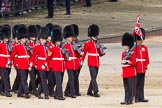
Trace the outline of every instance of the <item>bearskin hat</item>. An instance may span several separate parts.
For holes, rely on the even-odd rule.
[[[46,39],[48,38],[49,30],[47,27],[42,27],[41,30],[40,34],[38,38],[41,39],[39,38]]]
[[[28,37],[37,37],[38,35],[38,30],[37,26],[33,25],[29,25],[31,26],[28,26]]]
[[[88,37],[97,37],[99,34],[99,26],[95,24],[93,24],[89,26],[88,31]]]
[[[23,38],[28,38],[27,28],[25,24],[20,24],[17,30],[17,39],[19,40]]]
[[[51,39],[54,44],[56,41],[62,41],[63,39],[62,33],[62,29],[61,26],[58,25],[57,28],[55,25],[55,28],[53,30],[53,34]]]
[[[52,36],[53,34],[54,25],[52,23],[48,23],[46,26],[49,30],[49,34],[47,35]]]
[[[130,47],[130,48],[134,46],[134,39],[132,35],[132,34],[126,32],[123,36],[122,39],[122,46],[124,46],[125,45]]]
[[[132,34],[135,38],[135,41],[140,40],[146,40],[145,39],[145,34],[146,36],[145,29],[144,28],[140,28],[141,31],[143,36],[143,39],[140,37],[142,36],[138,36],[135,32],[134,30]]]
[[[55,26],[54,24],[54,30],[56,28],[61,29],[62,32],[62,27],[61,26],[56,24]]]
[[[1,31],[2,35],[1,33],[2,39],[7,38],[9,39],[11,36],[11,27],[7,25],[3,25],[1,29]]]
[[[11,26],[8,24],[4,24],[3,26],[9,27],[11,30]]]
[[[72,25],[74,29],[74,35],[75,37],[79,36],[79,28],[77,24],[72,24]]]
[[[71,36],[74,36],[74,29],[72,25],[69,25],[65,26],[65,27],[63,31],[63,33],[64,39],[65,39]]]
[[[17,30],[19,27],[19,25],[14,25],[12,29],[12,33],[14,40],[17,36]]]

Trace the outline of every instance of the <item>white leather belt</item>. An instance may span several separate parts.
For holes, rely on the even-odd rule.
[[[10,55],[0,54],[0,57],[10,57]]]
[[[52,60],[64,60],[64,58],[52,58]]]
[[[147,60],[146,59],[136,59],[137,62],[141,62],[139,61],[143,62]]]
[[[41,57],[37,57],[37,59],[42,60],[46,60],[46,58]]]
[[[69,57],[69,60],[74,60],[78,58],[75,57]]]
[[[99,54],[92,53],[88,53],[89,56],[99,56]]]
[[[18,58],[29,58],[31,56],[27,55],[22,55],[24,56],[18,56]]]
[[[122,63],[122,67],[128,67],[132,65],[123,65]]]

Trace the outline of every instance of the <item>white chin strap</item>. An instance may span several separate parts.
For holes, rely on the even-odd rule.
[[[91,40],[92,38],[95,42],[97,39],[96,37],[91,37]]]

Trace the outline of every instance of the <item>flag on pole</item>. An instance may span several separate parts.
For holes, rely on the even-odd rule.
[[[137,36],[137,35],[141,37],[142,41],[143,40],[145,39],[142,37],[144,37],[142,32],[140,28],[141,28],[140,19],[140,15],[138,13],[136,16],[136,20],[135,27],[133,35],[136,36]]]

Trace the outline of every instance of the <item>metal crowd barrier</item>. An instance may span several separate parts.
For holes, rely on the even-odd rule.
[[[32,9],[42,7],[46,7],[46,0],[0,0],[0,7],[1,5],[0,10],[1,14],[7,14],[21,12]]]

